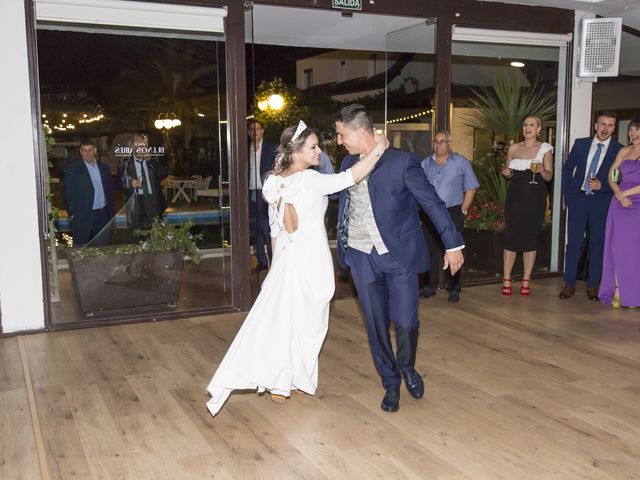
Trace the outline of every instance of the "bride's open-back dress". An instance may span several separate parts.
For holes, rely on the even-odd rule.
[[[268,390],[275,394],[287,396],[295,389],[311,394],[316,392],[318,377],[318,356],[328,328],[329,302],[334,294],[335,284],[332,255],[329,248],[324,219],[328,202],[327,195],[341,190],[354,184],[350,170],[334,175],[322,175],[313,170],[305,170],[285,177],[274,175],[269,176],[264,183],[262,193],[269,205],[271,234],[275,241],[272,264],[258,297],[208,386],[211,399],[206,404],[213,416],[218,412],[233,390],[246,389]],[[289,234],[284,227],[285,204],[291,204],[297,215],[297,229]]]

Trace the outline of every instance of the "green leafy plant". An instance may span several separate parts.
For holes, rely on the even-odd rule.
[[[508,185],[508,181],[499,171],[499,167],[495,158],[490,153],[473,163],[473,169],[480,186],[474,197],[476,204],[482,205],[491,203],[495,203],[504,208]]]
[[[528,116],[538,116],[543,123],[555,116],[556,108],[555,92],[545,93],[542,85],[534,85],[530,87],[521,87],[515,77],[504,76],[496,79],[493,86],[489,88],[483,87],[478,90],[472,90],[474,95],[469,101],[469,106],[477,111],[474,123],[467,125],[485,131],[496,132],[504,134],[507,140],[516,141],[521,135],[523,121]]]
[[[160,251],[183,250],[190,255],[194,264],[200,264],[201,257],[195,241],[202,239],[202,234],[193,235],[190,231],[194,224],[191,220],[178,225],[170,225],[156,218],[153,221],[149,230],[135,230],[134,235],[142,238],[139,243],[108,247],[91,247],[83,248],[71,254],[80,258],[107,255]]]
[[[288,86],[280,77],[276,77],[270,81],[262,81],[258,86],[256,90],[253,111],[257,120],[262,124],[265,129],[267,137],[271,138],[275,141],[278,141],[282,132],[286,127],[296,124],[300,120],[309,121],[310,110],[307,106],[303,106],[300,101],[300,91],[294,86]],[[273,94],[279,95],[283,100],[283,106],[279,109],[273,109],[264,105]],[[259,107],[263,105],[263,110]]]
[[[473,229],[477,231],[484,230],[502,231],[505,227],[504,218],[504,211],[503,207],[495,202],[491,202],[480,205],[473,205],[468,211],[465,217],[465,227]]]

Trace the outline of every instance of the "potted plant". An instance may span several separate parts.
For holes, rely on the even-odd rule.
[[[169,225],[155,218],[149,231],[134,231],[135,235],[143,238],[136,244],[102,247],[89,247],[73,250],[68,255],[74,287],[81,310],[90,317],[97,311],[156,305],[175,306],[179,296],[181,276],[185,252],[195,264],[199,264],[201,258],[195,242],[202,235],[192,235],[189,231],[194,222],[189,221],[179,225]]]
[[[464,232],[465,244],[465,266],[473,270],[495,273],[499,271],[504,241],[504,209],[498,202],[492,201],[481,205],[475,204],[470,207],[465,217],[465,228]]]
[[[504,231],[505,225],[504,209],[498,202],[492,201],[481,204],[475,204],[469,209],[465,218],[464,238],[465,242],[465,266],[470,269],[498,275],[502,270],[502,258],[505,235]],[[546,217],[540,233],[540,247],[538,251],[538,260],[541,265],[548,265],[550,261],[551,249],[551,238],[550,217]],[[513,271],[520,272],[520,266]]]

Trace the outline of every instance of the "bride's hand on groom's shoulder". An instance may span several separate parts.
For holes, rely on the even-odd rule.
[[[376,144],[381,145],[382,145],[383,149],[384,150],[385,150],[390,147],[390,143],[385,135],[377,133],[378,132],[374,130],[374,140]]]

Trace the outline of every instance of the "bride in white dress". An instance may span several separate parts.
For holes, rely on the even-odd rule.
[[[323,175],[307,168],[318,165],[320,150],[316,134],[301,121],[297,127],[289,127],[282,134],[274,169],[263,185],[263,195],[269,206],[273,254],[273,262],[258,297],[208,386],[211,398],[206,404],[212,415],[216,415],[233,390],[256,389],[259,393],[268,390],[273,400],[281,404],[292,390],[299,390],[312,395],[316,393],[318,376],[318,356],[328,328],[329,304],[335,288],[332,258],[324,224],[324,217],[328,202],[327,195],[352,186],[370,172],[386,148],[386,139],[381,136],[375,149],[359,161],[350,169],[335,175]]]

